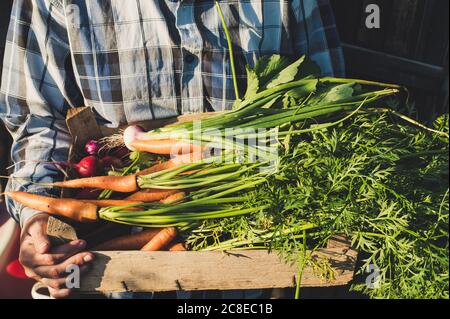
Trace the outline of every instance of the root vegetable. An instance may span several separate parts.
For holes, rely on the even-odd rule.
[[[168,227],[161,230],[145,245],[141,248],[141,251],[156,251],[160,250],[166,246],[176,237],[177,233],[176,228],[172,227]]]
[[[142,140],[138,139],[131,142],[131,146],[136,150],[155,154],[170,155],[186,154],[194,152],[201,152],[203,148],[199,145],[197,145],[172,139],[154,140]]]
[[[138,233],[117,237],[99,244],[93,248],[93,250],[100,251],[123,250],[137,250],[141,249],[144,245],[154,238],[154,236],[158,234],[161,230],[160,228],[150,228]]]
[[[79,222],[92,222],[97,220],[98,216],[97,212],[98,208],[96,205],[78,200],[72,199],[55,198],[22,192],[7,192],[4,194],[19,203],[27,207],[43,212],[54,215],[63,216]]]
[[[185,198],[186,194],[185,192],[177,192],[159,201],[164,204],[169,204],[174,202],[179,201]]]
[[[171,245],[168,250],[171,251],[185,251],[187,250],[184,243],[177,243],[172,245]]]
[[[151,189],[145,189],[131,195],[124,199],[129,200],[137,201],[150,202],[159,201],[164,199],[168,197],[173,194],[177,193],[177,190],[171,190]]]
[[[101,176],[86,178],[84,178],[52,183],[51,186],[65,188],[94,188],[110,190],[118,192],[136,192],[138,188],[135,175],[128,175],[126,176]]]

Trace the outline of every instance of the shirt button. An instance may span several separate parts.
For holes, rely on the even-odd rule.
[[[184,59],[186,63],[190,63],[189,64],[194,62],[195,58],[196,57],[192,54],[186,54]]]

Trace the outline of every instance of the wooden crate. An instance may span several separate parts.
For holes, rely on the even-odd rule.
[[[284,263],[275,252],[270,253],[264,250],[237,250],[222,252],[195,252],[191,251],[179,252],[160,251],[156,252],[126,251],[95,251],[96,258],[90,271],[82,277],[80,293],[128,292],[216,290],[243,289],[282,288],[294,287],[297,279],[298,271],[297,266]],[[337,236],[329,240],[326,248],[320,249],[312,254],[312,258],[327,261],[333,270],[332,278],[324,278],[312,267],[304,267],[301,283],[301,287],[321,287],[345,285],[352,280],[357,256],[357,252],[351,248],[349,241],[344,237]],[[71,134],[84,137],[79,139],[74,139],[74,148],[78,148],[86,142],[88,138],[114,133],[114,131],[106,129],[101,130],[97,125],[90,108],[78,108],[70,112],[67,121]],[[77,233],[73,227],[51,216],[48,226],[48,235],[54,240],[62,241],[77,239]],[[192,114],[172,119],[142,124],[148,129],[170,123],[193,119]]]
[[[93,251],[96,257],[92,268],[87,274],[83,275],[79,292],[86,294],[116,292],[149,292],[178,291],[248,289],[281,288],[295,287],[299,269],[294,265],[290,265],[281,260],[276,252],[270,252],[263,250],[231,250],[222,252],[218,251],[199,252],[189,251],[172,252],[166,251],[147,252],[135,251]],[[301,280],[301,287],[328,287],[346,285],[353,279],[357,253],[351,246],[347,238],[343,236],[335,236],[329,240],[326,248],[319,249],[311,255],[312,259],[328,262],[333,270],[332,277],[325,278],[312,267],[306,265]],[[65,240],[73,240],[77,238],[76,231],[69,225],[51,216],[47,232],[52,239]]]

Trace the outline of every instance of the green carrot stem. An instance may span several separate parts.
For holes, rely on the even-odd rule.
[[[233,51],[233,47],[230,34],[220,5],[218,1],[216,1],[216,5],[218,12],[220,16],[223,27],[226,37],[228,45],[230,61],[231,68],[233,80],[233,84],[235,93],[236,100],[240,100],[239,93],[239,91],[237,81],[237,77],[235,69],[234,56]]]

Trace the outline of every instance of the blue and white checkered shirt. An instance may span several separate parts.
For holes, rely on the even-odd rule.
[[[99,124],[115,127],[133,122],[174,116],[184,113],[225,110],[230,108],[234,98],[234,93],[226,39],[214,1],[173,0],[15,0],[8,33],[3,67],[0,100],[0,116],[13,136],[12,158],[15,165],[13,176],[27,179],[10,181],[8,190],[23,190],[47,195],[55,194],[55,190],[43,188],[29,182],[50,182],[62,178],[59,170],[45,162],[66,160],[71,140],[65,121],[67,110],[72,107],[89,106],[94,110]],[[240,82],[240,90],[245,91],[245,64],[253,65],[258,57],[275,53],[296,58],[306,53],[321,66],[324,75],[344,75],[343,57],[330,6],[327,0],[224,0],[220,3],[230,30]],[[8,208],[14,218],[22,223],[36,212],[9,201]]]

